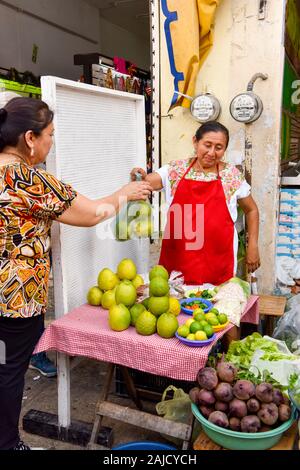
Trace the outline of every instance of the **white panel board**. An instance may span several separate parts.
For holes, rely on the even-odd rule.
[[[109,195],[128,182],[130,170],[135,166],[146,168],[146,147],[144,101],[142,96],[120,92],[69,81],[53,77],[42,77],[42,90],[43,98],[55,112],[55,144],[47,163],[47,170],[65,182],[69,183],[79,192],[92,199],[97,199]],[[94,228],[77,228],[59,224],[54,224],[52,239],[56,315],[60,316],[85,302],[87,290],[96,283],[99,271],[106,266],[115,270],[119,261],[125,257],[131,258],[137,263],[139,273],[147,272],[149,267],[149,240],[118,242],[111,237],[114,219],[103,223]]]

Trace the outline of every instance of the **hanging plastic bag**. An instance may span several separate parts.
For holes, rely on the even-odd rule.
[[[273,334],[274,338],[285,341],[286,345],[292,352],[296,352],[296,350],[299,355],[300,339],[300,294],[294,296],[287,301],[286,311],[282,317],[279,320]]]
[[[185,393],[183,389],[170,385],[165,390],[163,393],[161,402],[156,405],[156,410],[158,414],[169,420],[183,423],[188,424],[190,420],[191,416],[191,401],[189,395]],[[179,446],[181,444],[181,440],[164,434],[164,438],[173,442]],[[173,391],[173,398],[169,399],[166,399],[167,395],[169,391]]]
[[[126,241],[130,239],[149,238],[153,232],[153,220],[152,207],[149,201],[140,200],[138,201],[132,201],[125,205],[117,216],[115,226],[115,236],[118,241]],[[141,175],[136,172],[136,181],[141,181]]]

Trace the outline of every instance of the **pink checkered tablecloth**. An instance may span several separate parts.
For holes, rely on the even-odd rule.
[[[194,381],[200,368],[205,366],[209,353],[214,345],[233,325],[229,325],[226,329],[218,333],[215,342],[205,347],[190,347],[183,344],[176,338],[164,339],[155,334],[150,336],[140,336],[133,327],[121,332],[114,332],[109,328],[107,319],[108,312],[98,307],[83,305],[50,324],[45,331],[36,348],[35,353],[52,350],[64,353],[71,356],[81,356],[121,365],[153,374],[180,380]],[[242,318],[243,322],[258,324],[259,319],[258,304],[258,297],[251,295]],[[180,314],[178,318],[180,324],[184,323],[191,316]]]

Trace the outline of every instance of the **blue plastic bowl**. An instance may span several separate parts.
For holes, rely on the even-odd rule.
[[[130,451],[135,450],[177,450],[176,447],[170,445],[157,442],[147,441],[141,441],[137,442],[131,442],[119,445],[119,446],[112,448],[112,450],[119,450],[121,451],[126,450]]]
[[[216,340],[216,334],[215,334],[210,338],[206,340],[201,341],[193,340],[189,340],[186,338],[179,336],[177,332],[176,332],[175,336],[184,344],[191,347],[204,347],[210,344],[214,341]]]
[[[185,313],[189,315],[191,315],[193,314],[193,310],[190,310],[182,306],[182,304],[187,303],[193,303],[195,300],[200,301],[208,307],[203,310],[205,314],[206,313],[207,313],[213,308],[213,304],[209,301],[206,299],[194,297],[195,298],[191,298],[181,299],[180,302],[181,306],[181,310]]]

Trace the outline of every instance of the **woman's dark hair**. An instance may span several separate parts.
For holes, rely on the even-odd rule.
[[[206,133],[211,132],[222,132],[226,137],[227,142],[226,144],[226,148],[228,147],[229,141],[229,132],[227,128],[223,125],[220,123],[216,121],[208,121],[198,128],[195,135],[197,141],[199,141],[203,138]]]
[[[0,151],[1,153],[6,146],[10,146],[14,147],[18,145],[20,137],[30,130],[38,137],[42,132],[53,120],[54,115],[45,102],[32,98],[17,97],[9,101],[4,108],[0,109]]]

